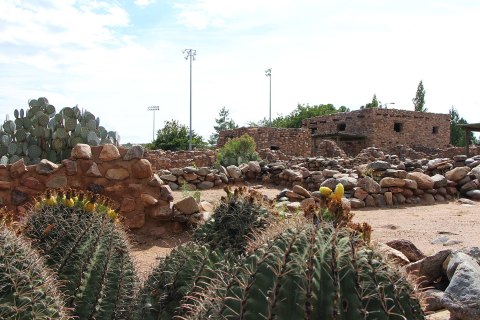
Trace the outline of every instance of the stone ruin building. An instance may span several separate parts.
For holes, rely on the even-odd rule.
[[[279,128],[240,128],[221,132],[217,146],[221,148],[229,139],[241,136],[246,133],[253,137],[257,144],[257,150],[267,148],[279,150],[290,156],[313,156],[322,155],[325,139],[335,140],[338,146],[351,156],[355,156],[363,149],[374,146],[386,151],[391,151],[398,145],[404,145],[420,151],[426,151],[448,147],[450,139],[450,114],[443,114],[392,109],[374,108],[376,109],[364,109],[347,112],[315,117],[303,120],[302,128],[291,129]]]

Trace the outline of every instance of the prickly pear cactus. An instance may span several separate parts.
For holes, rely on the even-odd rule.
[[[66,313],[63,297],[57,289],[58,284],[53,275],[45,266],[42,258],[33,250],[28,242],[18,236],[11,230],[4,228],[0,233],[0,319],[71,319]]]
[[[31,239],[34,247],[47,257],[46,262],[48,266],[58,274],[58,278],[64,283],[64,291],[67,298],[67,307],[74,309],[73,315],[79,319],[130,319],[137,286],[137,280],[132,260],[129,254],[129,245],[126,235],[120,225],[115,221],[116,213],[95,196],[87,198],[81,195],[77,196],[70,191],[55,193],[47,192],[35,205],[25,224],[24,235]]]
[[[273,216],[269,213],[269,209],[270,204],[264,201],[262,195],[254,191],[250,191],[243,187],[238,188],[233,191],[228,187],[224,188],[228,196],[222,198],[211,219],[195,230],[192,240],[196,242],[209,245],[212,250],[228,251],[237,254],[243,253],[248,242],[248,238],[252,237],[253,233],[265,230],[273,220]]]
[[[244,259],[230,277],[225,277],[222,285],[216,288],[205,290],[203,299],[199,299],[187,318],[192,319],[282,319],[288,320],[306,319],[425,319],[420,305],[407,281],[389,266],[375,250],[365,244],[355,233],[345,228],[336,228],[323,225],[319,227],[304,226],[287,230],[267,243],[260,246]]]
[[[137,304],[133,319],[138,320],[149,320],[160,319],[169,320],[184,314],[185,310],[179,307],[183,304],[189,304],[190,299],[194,298],[200,290],[204,289],[210,285],[215,277],[230,266],[229,260],[224,260],[222,254],[209,251],[207,247],[190,242],[178,247],[155,268],[145,282],[139,293]]]
[[[70,156],[71,149],[78,143],[84,143],[95,145],[110,143],[119,145],[119,135],[113,131],[108,131],[100,125],[100,120],[88,111],[82,111],[76,106],[72,108],[66,107],[57,112],[55,107],[49,103],[47,98],[41,97],[37,99],[29,100],[28,109],[14,110],[15,121],[6,120],[0,130],[0,163],[13,163],[21,159],[27,164],[34,164],[45,158],[53,162],[58,162]]]

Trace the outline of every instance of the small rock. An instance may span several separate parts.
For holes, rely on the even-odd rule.
[[[365,206],[365,202],[359,199],[353,198],[351,198],[350,201],[351,207],[354,209],[364,208]]]
[[[288,203],[286,207],[288,211],[292,212],[296,212],[300,210],[301,208],[301,203],[299,202],[290,202],[292,203]]]
[[[443,236],[439,237],[435,239],[430,242],[432,244],[442,244],[446,243],[449,239],[450,238],[446,236]]]
[[[401,187],[405,186],[405,180],[403,179],[398,178],[384,177],[380,182],[380,186],[384,188],[393,187]]]
[[[234,165],[231,165],[226,168],[226,169],[230,177],[234,179],[240,179],[238,178],[242,177],[242,172],[238,167]]]
[[[149,194],[143,193],[140,196],[140,197],[145,205],[147,206],[151,206],[157,204],[158,202],[159,201]]]
[[[177,181],[177,177],[175,175],[171,174],[164,174],[166,175],[162,175],[159,177],[163,180],[171,182],[175,182]]]
[[[464,198],[459,198],[458,201],[459,202],[463,204],[471,205],[475,205],[477,203],[473,201],[472,200]]]
[[[120,157],[120,154],[118,149],[115,145],[111,144],[106,144],[104,145],[103,145],[99,155],[99,159],[102,161],[110,161],[121,158]]]
[[[36,168],[36,172],[39,174],[46,175],[51,174],[58,170],[59,166],[56,164],[46,159],[43,159],[37,164]]]
[[[374,180],[370,177],[366,177],[358,179],[357,187],[359,187],[371,194],[374,193],[379,193],[381,190],[381,186]]]
[[[433,189],[434,185],[434,182],[431,177],[423,173],[419,172],[409,172],[407,175],[407,179],[415,180],[417,182],[418,188],[423,189]]]
[[[451,170],[445,173],[445,177],[449,180],[457,182],[458,181],[464,178],[469,173],[471,169],[467,166],[463,167],[458,167]]]
[[[299,185],[294,185],[292,191],[306,198],[310,198],[311,196],[310,192],[301,186]]]
[[[391,166],[388,162],[379,160],[371,162],[367,165],[367,169],[369,169],[375,171],[384,171],[391,168]]]
[[[197,188],[200,190],[204,190],[209,189],[214,187],[214,183],[210,181],[203,181],[197,185]]]
[[[102,177],[102,175],[100,171],[99,170],[97,163],[93,162],[87,171],[86,171],[85,175],[89,177]]]
[[[147,184],[150,186],[155,187],[161,187],[164,183],[157,174],[153,174],[153,177],[149,180]]]
[[[120,168],[122,167],[118,168],[112,168],[108,169],[105,176],[106,176],[106,178],[113,180],[124,180],[128,178],[129,176],[129,172],[124,168]]]
[[[62,160],[62,163],[65,168],[66,172],[66,174],[70,176],[72,175],[76,175],[77,173],[77,162],[69,159],[66,159]]]
[[[463,241],[450,239],[443,243],[443,246],[450,246],[458,244],[461,244],[462,242]]]
[[[15,189],[11,191],[11,202],[12,204],[17,206],[20,205],[29,200],[29,195],[19,190]]]
[[[17,178],[19,177],[28,171],[25,165],[24,160],[22,157],[21,159],[12,164],[10,168],[10,176],[13,178]]]
[[[444,176],[440,174],[435,174],[437,175],[432,176],[432,180],[434,181],[434,188],[438,188],[447,186],[448,182],[447,178]]]
[[[146,159],[138,159],[131,167],[133,177],[139,179],[150,178],[152,175],[152,167],[150,162]]]
[[[135,145],[135,146],[130,147],[122,159],[127,161],[129,160],[136,159],[142,159],[144,155],[144,147],[143,147],[139,145]]]
[[[422,292],[421,293],[421,297],[423,302],[425,303],[424,310],[425,311],[429,312],[430,311],[435,311],[443,309],[444,307],[442,300],[444,295],[444,292],[440,290],[434,289],[430,289]]]
[[[410,262],[406,256],[401,252],[387,245],[380,243],[376,244],[378,245],[379,252],[383,254],[389,260],[391,260],[396,264],[400,266],[404,266],[410,263]]]
[[[199,206],[200,211],[203,212],[213,212],[214,210],[214,205],[211,203],[207,201],[200,201]]]
[[[472,199],[476,200],[480,200],[480,190],[471,190],[466,192],[466,196],[467,196]],[[476,203],[472,201],[474,205]]]
[[[403,239],[397,239],[388,242],[385,244],[401,252],[407,257],[410,262],[415,262],[424,258],[425,258],[425,256],[422,251],[417,248],[411,241]]]

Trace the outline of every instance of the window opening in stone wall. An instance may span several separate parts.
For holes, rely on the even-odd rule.
[[[403,124],[398,122],[395,122],[394,125],[394,131],[397,132],[402,132],[403,126]]]
[[[345,123],[341,123],[337,125],[337,130],[340,131],[345,131],[346,129],[346,125]]]
[[[438,134],[439,127],[438,126],[434,126],[432,129],[432,134]]]

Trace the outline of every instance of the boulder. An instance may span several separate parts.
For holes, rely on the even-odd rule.
[[[113,180],[124,180],[128,178],[129,176],[129,172],[125,168],[121,167],[117,168],[112,168],[108,169],[105,176],[106,176],[106,178]]]
[[[249,161],[248,164],[248,170],[255,173],[259,173],[261,172],[261,168],[259,162],[257,161]]]
[[[138,179],[149,178],[151,177],[153,173],[151,163],[146,159],[139,159],[133,164],[131,168],[133,177]]]
[[[414,180],[408,179],[404,179],[405,183],[405,187],[410,189],[414,190],[418,188],[418,185],[416,181]]]
[[[299,185],[294,185],[292,191],[306,198],[310,198],[311,196],[310,192],[301,186]]]
[[[434,182],[431,177],[423,173],[419,172],[411,172],[407,174],[407,179],[409,179],[413,180],[417,182],[418,188],[423,189],[433,189],[434,187]]]
[[[242,173],[238,166],[232,165],[231,165],[226,168],[229,176],[234,179],[240,179],[238,178],[242,177]]]
[[[369,193],[379,193],[381,190],[381,186],[374,180],[370,177],[366,177],[358,179],[357,187],[359,187]]]
[[[92,153],[90,145],[86,144],[76,144],[73,148],[71,152],[71,158],[74,159],[91,159],[92,157]]]
[[[39,174],[43,175],[47,175],[51,174],[55,172],[59,169],[59,165],[56,164],[46,159],[42,159],[37,165],[36,168],[36,172]]]
[[[449,180],[454,181],[459,181],[465,177],[470,171],[471,170],[470,167],[466,166],[464,167],[457,167],[445,173],[445,177]]]
[[[12,164],[10,168],[10,176],[15,179],[19,177],[28,171],[25,165],[24,160],[22,157],[21,159]]]
[[[424,307],[424,311],[428,312],[433,311],[444,309],[444,305],[442,300],[444,296],[444,292],[440,290],[434,289],[429,289],[422,292],[421,293],[421,300],[425,303]]]
[[[198,184],[197,183],[197,188],[200,190],[204,190],[209,189],[214,187],[214,182],[208,181],[203,181]]]
[[[388,162],[379,160],[371,162],[367,165],[367,169],[369,169],[375,171],[384,171],[391,168],[391,166]]]
[[[143,147],[139,145],[135,145],[135,146],[130,147],[123,157],[123,160],[127,160],[126,161],[134,159],[142,159],[144,154],[144,147]]]
[[[385,177],[379,182],[380,186],[384,188],[393,187],[404,187],[405,185],[405,180],[399,178]]]
[[[106,144],[104,145],[103,145],[102,149],[99,155],[99,159],[102,161],[110,161],[115,160],[120,158],[120,154],[118,149],[115,145],[111,144]]]
[[[450,282],[442,299],[443,304],[447,310],[449,310],[453,318],[467,320],[480,320],[480,265],[471,257],[461,252],[453,254],[448,265],[447,272],[447,276],[449,274]]]
[[[404,266],[410,263],[410,262],[406,256],[401,252],[387,245],[380,243],[377,244],[377,245],[379,252],[389,260],[394,262],[395,264],[400,266]]]
[[[368,192],[367,192],[363,189],[359,187],[355,187],[357,188],[354,188],[354,197],[360,200],[366,200],[364,199],[368,196]]]
[[[200,209],[196,201],[192,196],[189,196],[175,202],[173,206],[175,209],[184,214],[189,215],[200,211]]]
[[[434,182],[434,188],[438,188],[447,186],[448,182],[447,178],[444,176],[440,174],[437,174],[431,177]]]
[[[417,277],[418,281],[420,287],[424,288],[430,286],[434,281],[443,276],[443,270],[442,266],[444,261],[450,254],[452,250],[442,250],[431,256],[428,256],[422,259],[412,263],[408,264],[405,268],[406,272],[411,274]]]
[[[351,198],[350,201],[351,206],[353,209],[364,208],[366,206],[364,201],[361,200],[356,198]]]

